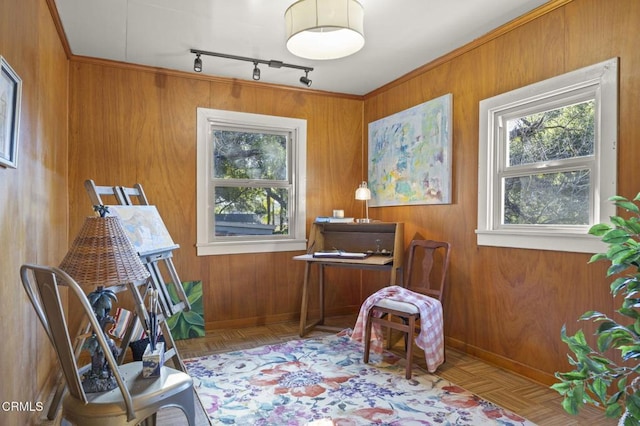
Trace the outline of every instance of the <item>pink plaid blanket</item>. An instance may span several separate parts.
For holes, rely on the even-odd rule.
[[[442,306],[439,300],[407,289],[399,286],[389,286],[381,289],[367,298],[362,305],[351,338],[356,341],[364,342],[366,320],[368,312],[377,302],[384,298],[388,298],[414,304],[420,312],[420,333],[415,337],[416,345],[424,351],[428,372],[433,373],[444,361],[444,347]],[[371,347],[373,351],[378,353],[382,352],[383,339],[380,325],[374,325],[371,338]]]

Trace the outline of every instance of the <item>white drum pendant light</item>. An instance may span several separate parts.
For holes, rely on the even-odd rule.
[[[287,37],[287,49],[295,55],[304,58],[316,60],[324,60],[341,58],[356,53],[364,46],[363,23],[364,10],[361,4],[356,0],[299,0],[290,6],[285,13]]]

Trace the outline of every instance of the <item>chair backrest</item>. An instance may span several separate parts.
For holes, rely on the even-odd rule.
[[[84,340],[88,335],[85,331],[93,329],[122,394],[127,410],[127,417],[132,421],[135,417],[131,396],[119,372],[116,361],[110,349],[89,301],[80,286],[67,274],[58,268],[27,264],[20,267],[21,279],[26,292],[54,348],[60,363],[71,396],[86,403],[87,398],[81,383],[81,371],[78,366],[77,359]],[[73,345],[67,324],[65,310],[60,293],[59,286],[68,288],[69,301],[68,306],[73,304],[81,306],[83,317],[81,322],[90,324],[80,336],[74,336],[75,343]],[[72,297],[77,300],[72,302]]]
[[[450,243],[430,240],[412,240],[409,247],[408,254],[408,262],[405,287],[417,292],[424,294],[442,301],[442,299],[445,289],[446,278],[449,266],[450,258]]]

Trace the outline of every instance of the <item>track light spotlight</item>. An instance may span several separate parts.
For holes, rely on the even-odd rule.
[[[313,81],[308,78],[308,70],[305,70],[305,76],[301,77],[300,80],[301,83],[306,86],[309,87],[311,86],[312,82]]]
[[[260,80],[260,75],[261,73],[259,68],[258,67],[258,63],[256,62],[254,62],[253,76],[253,80],[257,81]]]
[[[202,70],[202,61],[200,57],[200,54],[196,54],[196,57],[194,61],[194,71],[197,72],[201,72]]]

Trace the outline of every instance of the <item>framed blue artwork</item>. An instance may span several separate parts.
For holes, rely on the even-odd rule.
[[[369,156],[368,185],[371,191],[370,207],[409,205],[434,204],[451,204],[452,162],[451,158],[452,140],[452,94],[447,94],[440,97],[370,123],[368,127],[368,152]]]

